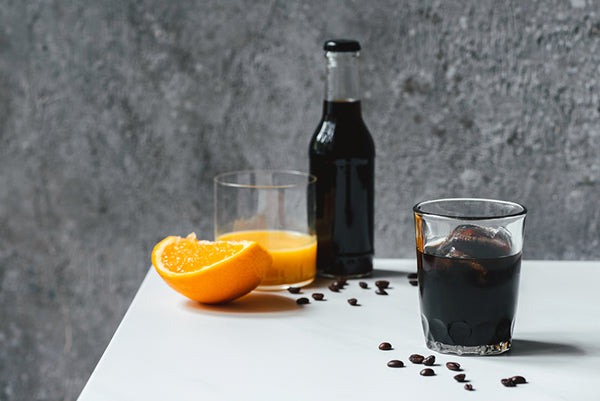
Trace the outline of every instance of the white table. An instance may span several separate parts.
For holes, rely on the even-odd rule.
[[[353,280],[341,293],[333,293],[326,287],[330,280],[322,280],[303,290],[304,295],[292,295],[287,292],[267,293],[255,292],[229,305],[205,306],[189,301],[168,287],[151,268],[114,336],[80,396],[79,401],[162,400],[359,400],[382,399],[481,400],[600,400],[600,388],[596,383],[600,374],[600,262],[523,261],[519,304],[512,351],[504,355],[487,357],[461,357],[434,353],[425,348],[420,321],[417,288],[410,285],[406,275],[416,270],[415,260],[376,259],[374,276],[366,280],[372,288],[364,290]],[[411,364],[407,357],[414,353],[436,356],[435,376],[425,377],[418,374],[424,366]],[[469,392],[451,378],[456,374],[444,366],[447,361],[458,361],[476,391]],[[528,382],[511,389],[502,386],[499,379],[519,374],[527,378]],[[388,296],[375,295],[373,282],[377,279],[389,279],[392,287]],[[407,366],[394,369],[386,366],[390,359],[401,359]],[[385,340],[393,344],[393,351],[380,351],[377,346]],[[314,301],[309,295],[314,292],[324,292],[327,301]],[[301,296],[310,297],[311,304],[298,306],[294,300]],[[350,306],[346,300],[355,296],[361,306]]]

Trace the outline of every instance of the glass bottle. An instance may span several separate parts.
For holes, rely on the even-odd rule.
[[[310,172],[317,177],[316,195],[317,199],[316,225],[318,241],[317,256],[317,268],[320,275],[328,277],[361,277],[369,275],[373,268],[374,242],[374,167],[375,149],[373,140],[362,118],[359,85],[359,67],[360,43],[354,40],[338,39],[325,42],[324,47],[327,64],[327,76],[322,118],[310,142],[309,151]]]

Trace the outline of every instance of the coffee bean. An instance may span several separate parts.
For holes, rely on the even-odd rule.
[[[300,287],[288,287],[288,291],[293,294],[296,294],[300,293]]]
[[[388,342],[383,342],[379,345],[379,349],[382,350],[392,350],[392,345]]]
[[[464,389],[468,391],[472,391],[473,390],[473,386],[470,384],[465,384],[464,387]]]
[[[419,364],[423,363],[424,358],[422,355],[418,354],[413,354],[409,356],[409,361],[415,364]]]
[[[364,289],[367,289],[368,288],[368,284],[365,282],[361,281],[360,283],[359,281],[359,286]]]
[[[313,299],[320,301],[324,299],[324,294],[320,293],[313,293],[312,296]]]
[[[332,283],[328,286],[329,290],[331,290],[333,292],[339,292],[340,288]]]
[[[434,355],[430,355],[424,359],[422,363],[427,366],[433,366],[435,363],[435,357]]]
[[[435,373],[433,369],[429,368],[426,368],[420,371],[420,375],[425,376],[431,376],[435,375]]]
[[[356,298],[351,298],[347,300],[348,303],[353,306],[357,306],[358,304],[358,302]]]
[[[387,364],[388,367],[399,368],[404,366],[403,362],[399,360],[390,360]]]
[[[459,363],[453,362],[448,362],[447,364],[446,362],[446,367],[450,370],[456,371],[460,371],[461,370],[460,365]]]
[[[516,384],[522,384],[527,382],[525,378],[522,376],[514,376],[509,379],[511,380]]]
[[[389,281],[385,280],[379,280],[375,282],[375,286],[376,286],[380,289],[387,289],[389,286]]]
[[[413,286],[418,286],[418,281],[416,280],[409,280],[409,284]]]
[[[418,274],[416,273],[411,273],[407,275],[408,279],[416,279],[418,278]]]
[[[510,378],[503,378],[505,379],[501,379],[501,383],[506,387],[515,387],[516,385],[516,383]]]
[[[388,294],[385,290],[380,288],[381,289],[376,290],[375,294],[376,293],[378,295],[388,295]]]
[[[309,299],[305,297],[300,297],[302,298],[298,298],[296,301],[297,304],[300,305],[308,304],[309,303]]]
[[[464,382],[466,375],[464,374],[458,374],[454,376],[454,379],[458,382]]]

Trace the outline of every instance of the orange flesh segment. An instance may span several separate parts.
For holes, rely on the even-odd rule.
[[[240,251],[244,246],[244,244],[236,244],[225,242],[219,242],[217,247],[215,243],[205,244],[201,241],[185,239],[181,239],[166,246],[162,255],[161,260],[165,268],[174,273],[186,273],[198,271],[234,255]]]

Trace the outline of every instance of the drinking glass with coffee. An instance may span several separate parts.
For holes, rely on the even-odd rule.
[[[509,350],[512,344],[512,334],[517,303],[524,225],[527,209],[518,203],[486,199],[456,198],[427,201],[419,203],[413,207],[415,220],[419,290],[422,322],[427,346],[431,349],[444,353],[490,355],[503,353]]]

